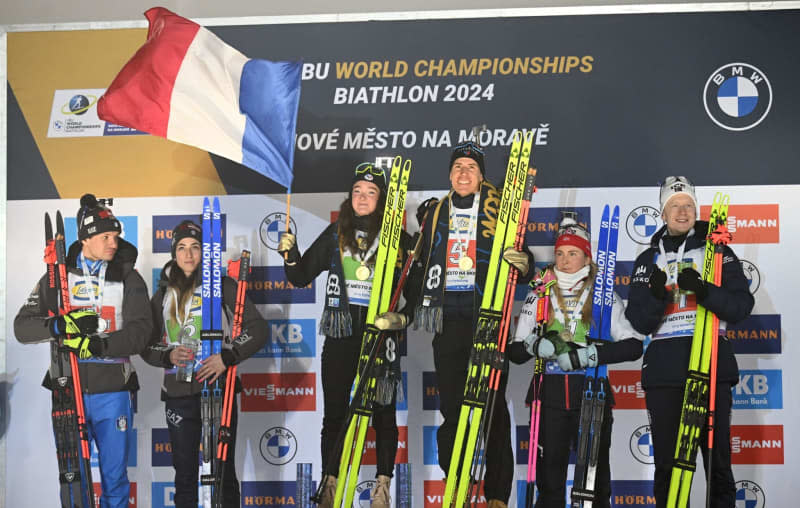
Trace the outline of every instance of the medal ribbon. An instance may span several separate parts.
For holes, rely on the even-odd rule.
[[[572,311],[569,319],[567,319],[559,304],[558,299],[555,295],[549,299],[553,307],[555,319],[563,325],[565,329],[574,334],[578,323],[582,318],[582,309],[590,293],[590,285],[585,283],[583,290],[579,299]]]
[[[96,299],[93,287],[92,286],[92,281],[95,276],[91,274],[85,258],[81,253],[80,259],[84,277],[89,287],[87,289],[87,294],[91,307],[94,309],[98,316],[101,316],[102,304],[106,273],[108,263],[104,261],[100,261],[97,277],[98,285],[98,294]],[[106,326],[101,330],[98,328],[99,331],[105,331]]]
[[[687,235],[683,242],[678,248],[674,272],[666,270],[669,264],[670,258],[664,247],[663,236],[659,241],[659,248],[661,255],[656,264],[662,270],[667,274],[667,286],[677,286],[678,269],[678,265],[683,258],[687,239],[694,232],[693,228]]]
[[[473,201],[466,229],[463,230],[457,226],[456,219],[456,207],[453,205],[451,196],[447,195],[450,202],[449,213],[450,228],[454,233],[455,240],[459,248],[462,258],[468,255],[469,243],[470,239],[476,234],[477,228],[476,229],[478,215],[479,201],[479,197],[477,193],[473,196]],[[461,236],[462,230],[465,234],[464,241],[462,242]]]

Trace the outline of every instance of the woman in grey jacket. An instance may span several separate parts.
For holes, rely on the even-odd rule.
[[[176,375],[177,365],[195,360],[192,348],[180,345],[182,335],[189,334],[199,340],[202,321],[202,299],[200,293],[201,227],[190,221],[184,221],[175,228],[172,237],[172,260],[167,263],[162,271],[159,287],[151,302],[155,326],[148,348],[141,356],[147,363],[165,369],[162,390],[175,470],[175,492],[174,501],[177,508],[196,508],[198,504],[198,456],[201,438],[200,393],[204,381],[211,383],[223,376],[227,368],[240,363],[263,347],[267,337],[267,324],[251,301],[245,301],[241,334],[237,337],[230,337],[231,324],[236,295],[236,282],[228,277],[223,278],[222,291],[224,312],[222,322],[225,338],[221,353],[209,356],[196,369],[190,382],[179,381]],[[240,506],[240,490],[234,467],[226,467],[223,482],[223,503],[226,508]],[[231,439],[227,461],[234,465],[237,416],[235,397],[231,418]],[[240,391],[237,378],[236,392]]]

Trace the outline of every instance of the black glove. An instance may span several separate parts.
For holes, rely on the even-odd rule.
[[[416,216],[419,225],[421,225],[429,209],[433,209],[433,208],[438,202],[438,198],[431,198],[421,203],[418,207],[416,212]]]
[[[667,277],[665,272],[656,266],[655,265],[653,271],[649,277],[650,289],[653,296],[662,301],[666,296],[666,290],[665,286]]]
[[[677,282],[680,289],[694,292],[698,301],[704,300],[708,295],[708,289],[705,282],[697,271],[692,268],[684,268],[678,276]]]
[[[56,316],[48,319],[46,323],[52,337],[56,337],[67,334],[74,335],[90,335],[96,333],[98,328],[98,316],[94,310],[82,309],[78,309],[63,315]]]

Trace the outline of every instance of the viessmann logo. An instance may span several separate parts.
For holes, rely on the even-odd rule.
[[[645,394],[641,384],[641,370],[610,370],[608,373],[615,403],[614,409],[645,409]]]
[[[732,464],[784,464],[784,450],[783,425],[731,425],[731,450]]]
[[[426,480],[424,483],[424,508],[441,508],[443,505],[443,500],[445,487],[445,483],[440,480]],[[478,508],[487,508],[487,501],[482,487],[477,495],[473,495],[469,505]]]
[[[732,243],[749,244],[779,243],[780,238],[779,217],[779,204],[731,204],[728,211],[728,228],[732,235]],[[700,212],[702,220],[708,220],[711,206],[703,205]]]
[[[242,412],[297,411],[316,411],[316,373],[276,373],[250,374],[244,373],[241,378],[243,387],[242,398]]]
[[[369,427],[366,435],[362,460],[362,465],[376,465],[376,435],[373,427]],[[395,464],[408,463],[408,426],[398,426],[398,448],[395,457]]]

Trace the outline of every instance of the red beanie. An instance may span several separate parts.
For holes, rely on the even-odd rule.
[[[560,233],[556,241],[555,248],[567,245],[577,247],[587,255],[591,260],[591,246],[588,233],[584,228],[577,224],[570,224],[570,225],[560,228]]]

